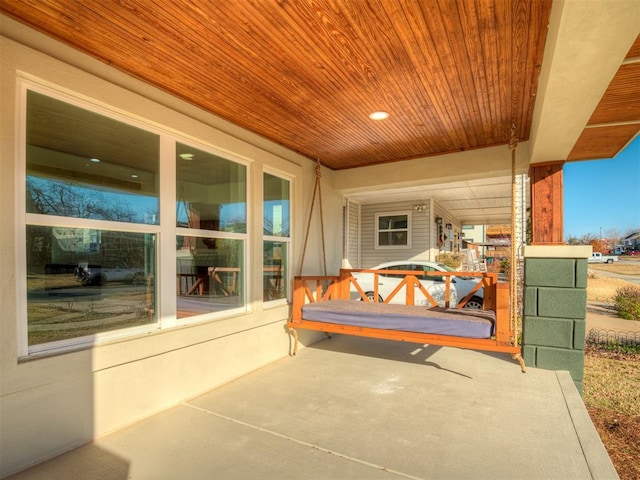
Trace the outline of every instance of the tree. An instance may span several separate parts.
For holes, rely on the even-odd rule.
[[[602,252],[604,251],[604,247],[603,242],[599,239],[593,239],[590,243],[591,247],[592,245],[593,252]]]
[[[592,245],[594,241],[600,241],[600,240],[599,236],[592,233],[587,233],[581,236],[580,239],[582,245]]]
[[[581,245],[581,239],[575,236],[569,236],[568,238],[567,236],[566,243],[569,245]]]

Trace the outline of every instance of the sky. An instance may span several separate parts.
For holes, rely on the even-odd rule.
[[[629,230],[640,231],[640,134],[621,152],[613,159],[566,162],[563,169],[564,191],[564,231],[565,241],[569,236],[580,237],[589,233],[599,237],[602,229],[602,237],[608,237],[608,232],[614,229],[622,236]]]

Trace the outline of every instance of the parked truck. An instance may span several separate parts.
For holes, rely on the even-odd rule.
[[[588,260],[588,263],[606,263],[610,264],[615,262],[619,260],[618,256],[604,255],[600,252],[593,252],[591,256]]]

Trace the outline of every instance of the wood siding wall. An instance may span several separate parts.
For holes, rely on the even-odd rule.
[[[528,173],[531,179],[531,200],[532,245],[564,245],[563,232],[563,161],[531,165]]]

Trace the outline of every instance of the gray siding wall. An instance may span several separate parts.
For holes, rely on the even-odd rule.
[[[361,264],[357,268],[369,268],[384,262],[411,259],[429,260],[431,216],[428,205],[425,211],[421,212],[414,210],[414,202],[394,202],[396,203],[372,204],[362,205],[360,214],[361,224],[360,240],[361,244]],[[375,223],[375,215],[391,212],[405,212],[410,212],[411,218],[411,248],[393,248],[375,249],[375,243],[376,228]]]
[[[360,232],[359,227],[360,205],[354,202],[347,201],[347,218],[346,220],[347,226],[346,252],[347,268],[360,268]]]
[[[433,239],[433,244],[436,249],[435,254],[442,252],[451,252],[454,248],[455,243],[453,236],[455,228],[460,232],[461,227],[458,222],[453,216],[438,203],[434,201],[434,219],[439,216],[443,218],[442,227],[442,231],[444,235],[444,241],[442,245],[437,244],[439,240],[438,235],[437,226],[434,224]],[[445,224],[451,223],[454,227],[454,229],[450,231],[445,229]]]

